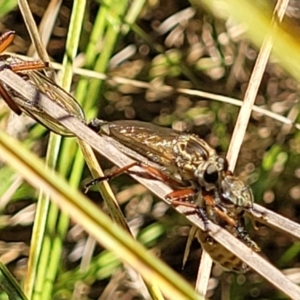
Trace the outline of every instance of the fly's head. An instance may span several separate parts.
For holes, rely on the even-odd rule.
[[[222,189],[221,200],[223,205],[228,208],[237,208],[237,207],[245,209],[252,209],[254,200],[253,194],[251,189],[249,186],[245,186],[245,184],[240,180],[236,177],[230,174],[225,176],[224,177],[221,182],[221,191]]]
[[[222,179],[224,177],[224,173],[228,170],[228,163],[226,159],[222,157],[218,156],[214,157],[212,157],[208,160],[200,163],[195,170],[194,174],[197,179],[200,186],[205,188],[208,191],[221,187]]]

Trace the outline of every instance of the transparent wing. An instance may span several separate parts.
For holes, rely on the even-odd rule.
[[[76,99],[50,79],[38,71],[32,70],[28,71],[24,71],[16,72],[19,76],[33,84],[41,93],[45,94],[67,111],[70,115],[75,116],[81,120],[85,120],[84,113],[81,107],[76,100]],[[55,119],[45,113],[38,105],[38,96],[30,101],[29,101],[23,97],[21,91],[14,91],[3,84],[3,89],[8,93],[12,101],[16,104],[19,109],[39,122],[50,130],[65,136],[70,136],[74,135],[71,133]],[[14,64],[23,62],[20,58],[12,57],[6,57],[7,64]]]
[[[146,157],[150,160],[161,165],[167,166],[174,163],[175,159],[173,152],[173,148],[179,135],[171,129],[159,127],[149,123],[136,121],[115,121],[108,124],[109,130],[109,135],[131,149]]]

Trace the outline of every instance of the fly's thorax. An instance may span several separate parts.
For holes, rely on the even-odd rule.
[[[205,188],[208,191],[220,186],[220,182],[224,172],[228,171],[228,163],[226,159],[220,156],[218,156],[214,149],[209,146],[206,142],[195,135],[189,134],[180,134],[177,140],[173,147],[173,154],[175,158],[175,162],[178,168],[185,170],[186,172],[190,172],[194,178],[194,180],[198,182],[200,186]]]
[[[89,124],[90,127],[92,127],[92,129],[102,134],[109,136],[110,134],[110,132],[109,123],[105,121],[97,119],[93,119]]]
[[[215,150],[210,147],[205,141],[201,139],[197,136],[192,134],[181,134],[177,136],[177,137],[173,146],[173,154],[179,164],[181,163],[185,163],[189,162],[191,164],[196,164],[204,160],[208,160],[210,156],[215,154]]]
[[[236,177],[232,175],[227,175],[222,179],[221,183],[222,193],[221,197],[222,203],[225,207],[239,207],[245,209],[252,209],[254,200],[252,191],[250,187],[245,185],[243,182]]]

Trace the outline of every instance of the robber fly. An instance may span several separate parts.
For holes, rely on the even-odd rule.
[[[109,136],[116,140],[127,148],[119,149],[137,162],[125,167],[110,175],[95,180],[87,185],[90,186],[105,179],[109,179],[129,169],[135,165],[140,165],[154,177],[168,183],[178,189],[166,196],[173,205],[186,205],[190,207],[194,207],[203,221],[206,229],[208,219],[226,229],[254,251],[259,252],[259,248],[244,229],[244,210],[253,210],[253,197],[251,189],[229,171],[226,159],[220,156],[203,140],[194,134],[179,133],[169,129],[138,121],[119,121],[107,122],[99,120],[94,120],[88,125],[100,134]],[[197,237],[205,250],[211,255],[212,259],[222,265],[225,269],[240,272],[244,272],[248,269],[246,264],[211,237],[208,232],[199,230]],[[196,204],[181,201],[192,197],[196,199]],[[157,167],[148,164],[147,160],[154,163]],[[143,158],[137,158],[137,153]]]
[[[82,120],[85,120],[83,110],[76,100],[68,93],[54,82],[39,71],[48,67],[48,63],[39,60],[31,61],[25,61],[19,58],[10,55],[0,54],[0,66],[0,71],[7,68],[13,71],[24,79],[28,81],[36,87],[38,91],[46,95],[66,110],[70,115],[75,116]],[[0,94],[9,107],[17,114],[19,115],[23,112],[42,124],[50,130],[65,136],[69,136],[74,135],[56,120],[47,115],[38,104],[38,94],[36,99],[29,101],[23,97],[21,91],[15,91],[3,83],[0,82]],[[15,35],[15,31],[8,31],[0,36],[0,53],[2,53],[12,42]]]
[[[253,195],[251,189],[229,171],[227,160],[219,155],[203,140],[196,135],[185,133],[179,133],[167,128],[163,128],[152,124],[136,121],[119,121],[107,122],[99,120],[95,120],[89,125],[101,134],[110,136],[128,148],[133,150],[159,166],[159,173],[155,173],[154,177],[159,177],[174,187],[178,186],[180,190],[171,193],[166,197],[174,202],[179,199],[190,198],[201,192],[200,198],[204,198],[203,192],[208,193],[213,199],[212,205],[218,208],[220,213],[229,211],[233,214],[238,214],[244,210],[253,210]],[[88,185],[93,185],[99,181],[96,179]],[[150,172],[149,167],[145,166]]]

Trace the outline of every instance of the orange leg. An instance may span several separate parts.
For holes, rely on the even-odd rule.
[[[9,31],[4,33],[0,36],[0,53],[2,53],[6,48],[7,50],[7,48],[13,41],[15,36],[15,32],[13,31]]]
[[[46,68],[49,64],[39,60],[33,61],[20,61],[22,60],[14,62],[5,62],[0,68],[0,72],[2,68],[3,69],[8,68],[13,71],[16,72],[35,70],[40,70]],[[11,110],[15,112],[19,116],[22,112],[18,105],[15,103],[3,85],[0,84],[0,94]],[[12,43],[15,36],[15,31],[8,31],[0,36],[0,54]],[[0,60],[6,60],[8,56],[4,55],[0,56]]]
[[[216,213],[221,218],[229,225],[235,227],[237,226],[237,224],[236,220],[232,219],[226,212],[219,207],[218,206],[215,202],[212,196],[206,192],[207,193],[202,193],[204,194],[203,197],[207,205],[211,206],[212,208]]]
[[[173,202],[177,200],[179,200],[179,202],[186,201],[184,200],[188,199],[196,194],[197,191],[193,189],[180,189],[182,190],[177,190],[170,192],[172,193],[167,194],[165,198]]]
[[[27,71],[36,70],[40,70],[46,68],[49,64],[42,61],[20,61],[14,63],[8,64],[4,64],[0,70],[3,69],[7,68],[15,72]],[[3,85],[0,82],[0,94],[3,99],[7,104],[11,110],[15,112],[18,116],[22,113],[21,109],[19,107],[11,97]],[[0,54],[0,58],[1,60],[1,56]],[[1,49],[1,44],[0,47]]]
[[[151,177],[164,182],[172,186],[178,186],[179,182],[171,178],[156,168],[152,167],[140,162],[134,162],[108,175],[101,177],[97,178],[85,185],[85,194],[89,189],[90,187],[100,182],[105,180],[109,180],[127,171],[133,173],[130,169],[135,166],[139,166],[146,170],[146,174],[136,173],[141,176],[150,175]],[[197,191],[192,189],[180,189],[182,190],[177,190],[170,193],[166,196],[166,199],[170,200],[173,206],[184,205],[182,206],[190,207],[194,209],[193,213],[197,213],[203,222],[206,230],[208,229],[208,220],[206,212],[203,208],[198,205],[185,201],[189,198],[195,195]],[[212,208],[216,214],[231,226],[235,227],[237,226],[236,221],[229,216],[220,208],[216,204],[212,196],[206,192],[203,192],[203,197],[206,205]]]
[[[21,115],[22,112],[19,107],[13,100],[7,92],[5,88],[0,84],[0,94],[3,99],[12,111],[16,113],[17,115]]]
[[[116,177],[125,172],[129,170],[128,169],[132,168],[132,167],[137,165],[137,162],[134,162],[122,168],[118,169],[118,170],[107,175],[102,177],[99,177],[87,183],[84,188],[85,189],[84,193],[87,193],[88,191],[92,186],[97,184],[103,181],[112,179],[112,178]]]
[[[36,70],[40,70],[45,68],[49,66],[49,64],[40,60],[30,61],[23,61],[19,60],[21,61],[13,62],[9,63],[2,68],[8,68],[15,72],[25,71]],[[15,32],[13,31],[9,31],[4,33],[0,36],[0,53],[1,53],[6,50],[8,46],[10,46],[13,41],[15,36]],[[4,57],[8,57],[6,56],[4,55]],[[1,60],[1,55],[0,58]]]
[[[205,227],[207,227],[205,224],[208,224],[206,214],[203,209],[199,210],[200,206],[190,202],[186,202],[187,199],[195,195],[197,191],[190,189],[185,189],[181,190],[177,190],[172,192],[166,196],[167,199],[171,201],[172,206],[177,206],[181,205],[187,207],[193,208],[194,209],[194,213],[197,213],[203,222],[204,223]],[[203,198],[205,202],[206,205],[212,208],[215,213],[229,225],[233,227],[237,227],[237,222],[229,216],[222,209],[217,206],[212,196],[206,192],[204,190],[203,192]]]
[[[180,184],[179,183],[163,173],[159,170],[144,163],[136,161],[126,166],[121,168],[114,172],[105,176],[97,178],[90,182],[86,184],[85,189],[85,194],[89,189],[90,187],[100,182],[105,180],[109,180],[120,175],[121,174],[125,172],[129,172],[130,174],[134,174],[138,175],[142,177],[147,177],[147,175],[151,177],[151,179],[156,179],[165,182],[170,185],[173,186],[177,186]],[[144,173],[131,171],[130,169],[135,166],[138,166],[142,168],[147,172]]]
[[[44,62],[40,60],[36,60],[34,61],[20,61],[11,63],[8,65],[6,67],[15,72],[29,71],[36,70],[41,70],[48,67],[49,65],[49,63],[48,62]]]
[[[152,178],[162,181],[170,185],[171,186],[177,186],[181,184],[177,181],[171,178],[167,175],[165,174],[161,171],[153,167],[143,163],[138,163],[138,166],[142,167],[144,169],[150,174]]]

